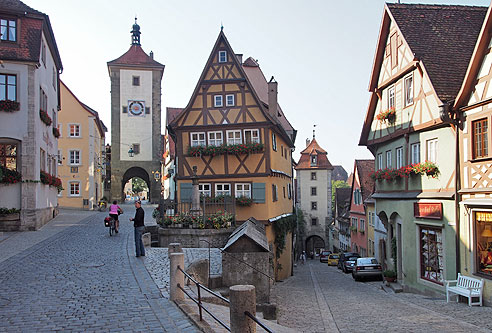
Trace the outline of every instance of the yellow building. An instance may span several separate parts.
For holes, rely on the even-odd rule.
[[[77,98],[63,82],[61,82],[61,109],[58,116],[58,128],[60,135],[58,142],[58,173],[64,188],[58,195],[59,206],[84,209],[95,209],[103,194],[105,134],[108,130],[99,118],[98,113],[81,102]]]
[[[221,31],[187,107],[169,124],[170,132],[176,145],[177,168],[176,172],[178,202],[190,201],[192,168],[197,167],[201,194],[208,197],[231,196],[235,206],[236,221],[240,223],[252,217],[264,223],[268,240],[278,260],[273,261],[276,279],[283,279],[291,275],[292,259],[292,234],[288,233],[284,236],[278,234],[281,225],[293,218],[292,173],[292,154],[296,132],[286,118],[277,102],[277,82],[272,78],[268,83],[257,62],[251,57],[242,63],[242,55],[235,54],[222,31]],[[251,200],[250,205],[236,205],[238,198]],[[285,239],[284,249],[277,254],[278,243]]]

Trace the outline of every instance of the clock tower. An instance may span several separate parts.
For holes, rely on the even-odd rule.
[[[140,38],[140,28],[136,19],[131,31],[132,43],[129,50],[118,58],[107,63],[111,84],[111,200],[124,201],[123,188],[127,181],[135,176],[141,178],[147,183],[149,190],[149,202],[159,202],[161,191],[161,179],[158,175],[161,171],[161,82],[165,66],[153,59],[153,53],[147,55],[141,47]]]

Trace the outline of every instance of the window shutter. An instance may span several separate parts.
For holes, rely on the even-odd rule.
[[[181,183],[180,186],[180,201],[183,202],[191,202],[192,198],[192,189],[193,185],[190,183]]]
[[[252,186],[252,192],[253,202],[258,203],[265,203],[265,183],[253,183]]]

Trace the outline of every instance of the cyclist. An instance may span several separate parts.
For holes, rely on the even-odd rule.
[[[117,205],[117,201],[115,199],[110,207],[109,215],[115,220],[115,232],[118,233],[119,231],[119,224],[118,215],[123,213],[123,211],[119,205]]]

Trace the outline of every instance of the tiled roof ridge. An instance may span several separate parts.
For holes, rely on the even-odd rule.
[[[38,11],[19,0],[2,0],[0,3],[0,9],[4,9],[13,11],[14,12],[19,12],[23,13],[26,12],[32,14],[42,15],[46,15],[45,13]]]
[[[388,8],[404,8],[413,7],[417,9],[450,9],[457,10],[455,9],[476,10],[483,10],[483,8],[488,8],[485,6],[463,5],[438,4],[412,4],[392,3],[387,3]]]
[[[242,65],[248,67],[259,67],[259,65],[257,61],[253,58],[250,56],[244,61]]]

